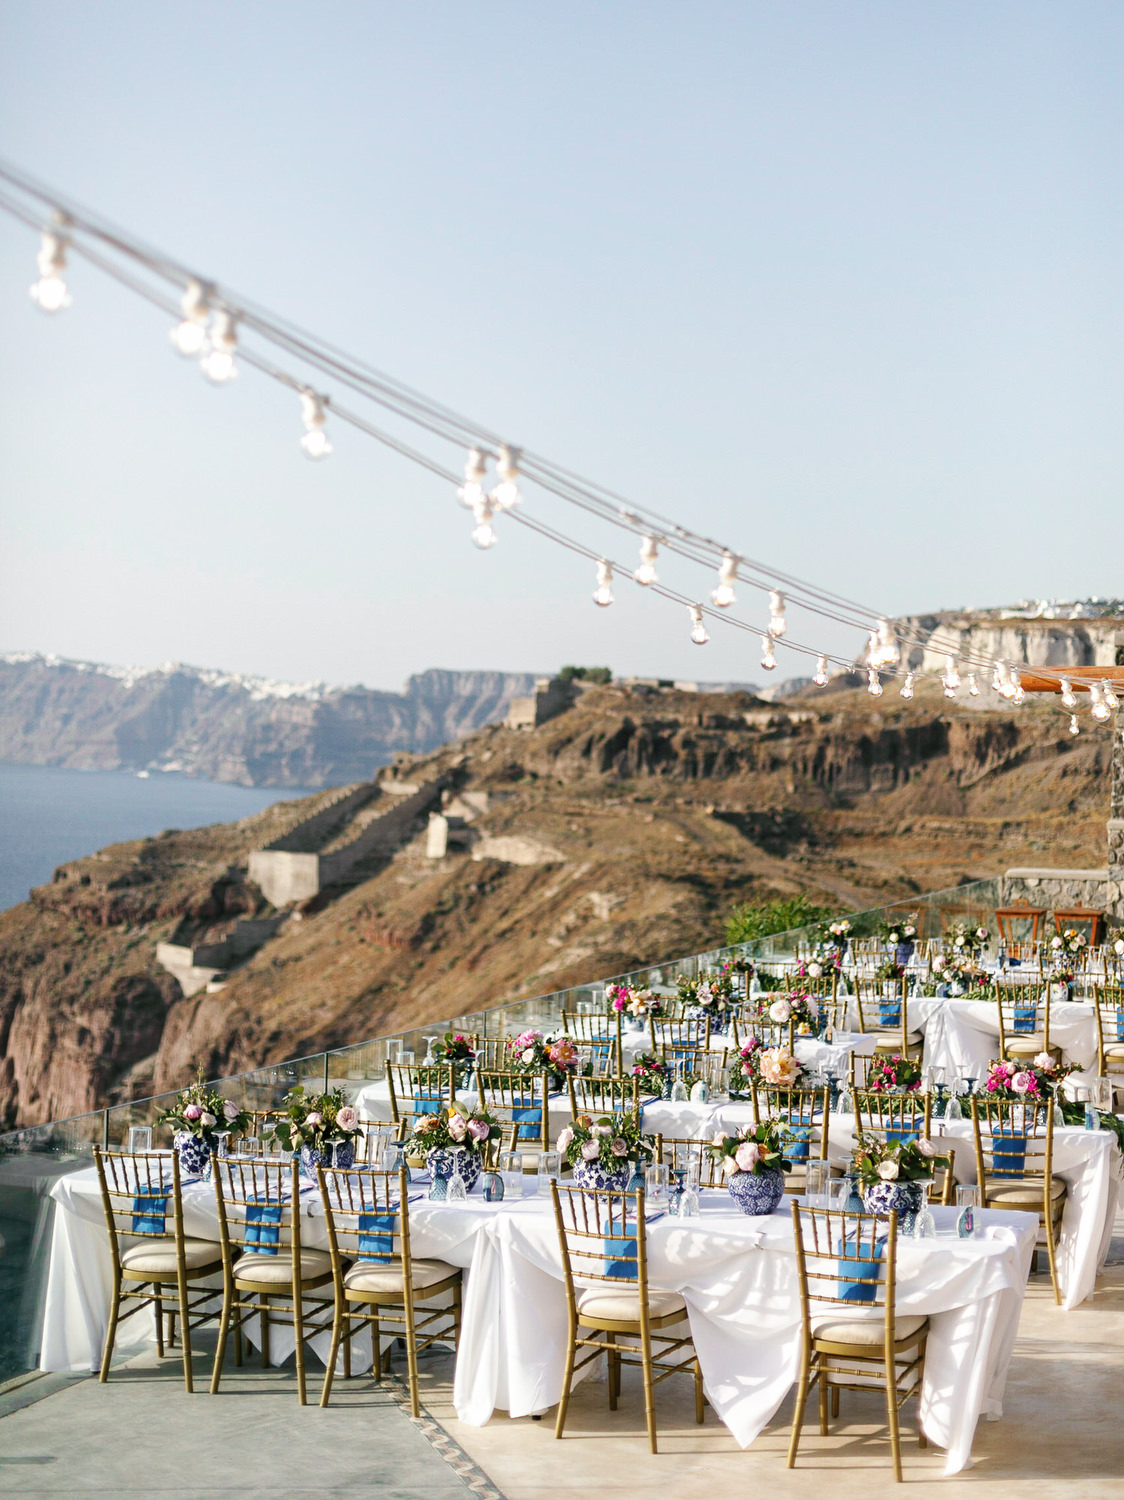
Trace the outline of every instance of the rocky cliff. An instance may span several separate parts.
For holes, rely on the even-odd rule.
[[[1064,717],[1042,702],[1015,712],[974,712],[921,693],[910,708],[841,688],[771,708],[750,696],[609,689],[587,692],[576,707],[529,733],[490,726],[430,755],[400,758],[400,774],[419,780],[444,775],[475,817],[467,845],[429,860],[423,838],[356,871],[353,882],[304,906],[216,992],[185,997],[154,961],[154,948],[186,916],[197,922],[270,914],[247,874],[249,852],[286,832],[318,799],[279,805],[239,823],[120,845],[67,866],[29,902],[0,914],[0,1122],[36,1122],[184,1083],[200,1062],[211,1075],[235,1071],[554,989],[717,944],[726,912],[737,902],[807,891],[812,897],[854,910],[1025,865],[1102,866],[1110,747],[1108,732],[1069,738]]]
[[[147,672],[13,652],[0,658],[0,761],[106,770],[159,769],[244,785],[310,787],[345,784],[370,777],[398,751],[427,751],[504,717],[512,697],[529,692],[535,678],[523,673],[430,671],[411,677],[402,693],[311,684],[290,684],[175,665]]]

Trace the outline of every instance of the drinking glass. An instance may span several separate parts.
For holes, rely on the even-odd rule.
[[[243,1136],[238,1140],[237,1155],[239,1160],[253,1160],[258,1157],[261,1143],[259,1138],[251,1136]]]
[[[663,1209],[667,1206],[669,1190],[669,1170],[666,1165],[652,1164],[647,1167],[644,1175],[646,1204]]]
[[[282,1162],[284,1155],[284,1150],[282,1142],[274,1127],[263,1141],[263,1155],[266,1160],[277,1163]]]
[[[1107,1112],[1111,1112],[1113,1099],[1112,1082],[1110,1078],[1101,1076],[1094,1079],[1093,1088],[1093,1102],[1098,1109]]]
[[[453,1202],[464,1202],[467,1196],[466,1188],[462,1173],[462,1165],[464,1154],[464,1147],[452,1147],[451,1151],[453,1162],[453,1166],[446,1192],[446,1201]]]
[[[846,1178],[829,1178],[827,1190],[828,1194],[828,1206],[832,1211],[843,1212],[850,1195],[850,1185]]]
[[[382,1170],[385,1159],[388,1137],[385,1132],[373,1128],[369,1128],[364,1140],[364,1160],[367,1165],[377,1170]]]
[[[830,1197],[828,1193],[828,1186],[830,1179],[830,1165],[826,1160],[810,1159],[806,1163],[806,1202],[809,1207],[826,1208],[830,1207]]]
[[[980,1204],[980,1193],[978,1184],[956,1184],[956,1201],[957,1207],[962,1209],[966,1207],[978,1208]]]
[[[551,1189],[551,1179],[557,1179],[561,1172],[561,1154],[553,1151],[544,1151],[539,1154],[537,1185],[537,1192],[539,1197],[549,1197]]]
[[[153,1136],[152,1128],[148,1126],[134,1126],[129,1129],[127,1150],[131,1154],[146,1154],[152,1150]]]
[[[215,1132],[216,1140],[217,1141],[216,1154],[219,1158],[226,1158],[229,1154],[229,1150],[228,1143],[230,1134],[230,1130],[221,1130]]]
[[[505,1200],[522,1198],[524,1183],[523,1160],[522,1153],[513,1151],[499,1153],[499,1169],[504,1185]]]
[[[411,1049],[402,1048],[399,1053],[398,1062],[405,1066],[413,1066],[416,1060],[416,1053]]]

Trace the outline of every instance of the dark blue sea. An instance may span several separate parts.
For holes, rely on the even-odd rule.
[[[292,800],[308,793],[299,789],[247,788],[155,772],[144,778],[128,773],[72,770],[46,767],[0,764],[0,910],[26,900],[31,887],[49,882],[56,866],[114,843],[156,834],[168,828],[186,829],[239,819],[281,800]]]

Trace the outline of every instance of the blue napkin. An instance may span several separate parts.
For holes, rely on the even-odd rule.
[[[992,1165],[995,1170],[1007,1173],[1024,1174],[1027,1149],[1027,1134],[1010,1127],[998,1127],[992,1129]],[[1002,1146],[995,1143],[1002,1140]]]
[[[149,1233],[162,1235],[166,1233],[167,1196],[154,1194],[139,1194],[133,1198],[132,1213],[132,1232],[137,1233]]]
[[[1021,1006],[1016,1004],[1013,1008],[1013,1030],[1017,1033],[1032,1033],[1036,1030],[1037,1018],[1037,1005]]]
[[[245,1231],[247,1244],[256,1246],[259,1254],[276,1256],[279,1252],[280,1236],[280,1224],[284,1205],[276,1202],[261,1202],[251,1201],[246,1204]]]
[[[912,1142],[918,1138],[918,1126],[892,1126],[884,1127],[883,1132],[887,1141],[904,1142]]]
[[[880,1023],[885,1026],[901,1024],[901,1001],[881,999],[879,1005]]]
[[[357,1260],[385,1260],[393,1255],[393,1234],[396,1216],[392,1213],[367,1212],[358,1214],[358,1241]]]
[[[857,1258],[836,1261],[836,1275],[840,1278],[835,1295],[846,1302],[873,1303],[876,1297],[877,1285],[882,1273],[881,1261],[884,1255],[885,1241],[879,1238],[873,1246],[868,1242],[861,1244],[844,1235],[834,1246],[835,1253]],[[871,1263],[868,1270],[861,1265],[863,1261]]]
[[[792,1161],[808,1161],[813,1129],[809,1126],[798,1126],[788,1125],[783,1128],[784,1144],[784,1154]]]
[[[1124,1041],[1124,1010],[1117,1009],[1116,1014],[1116,1036],[1114,1040],[1118,1041]]]
[[[540,1106],[524,1106],[513,1108],[511,1112],[512,1123],[518,1124],[517,1139],[524,1140],[536,1140],[541,1137],[542,1111]]]
[[[439,1114],[444,1104],[440,1097],[433,1097],[417,1096],[414,1101],[415,1111],[420,1114]]]

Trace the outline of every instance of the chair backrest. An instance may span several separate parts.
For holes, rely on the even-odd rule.
[[[971,1107],[978,1180],[984,1187],[989,1179],[1000,1181],[1049,1179],[1052,1174],[1053,1140],[1053,1112],[1051,1102],[1028,1102],[1001,1100],[986,1096],[972,1096]]]
[[[998,983],[994,991],[998,1014],[1001,1055],[1005,1053],[1008,1043],[1026,1035],[1041,1034],[1043,1051],[1048,1049],[1050,1037],[1050,997],[1048,984],[1020,984]]]
[[[785,1156],[795,1164],[814,1159],[827,1160],[829,1155],[830,1107],[830,1088],[815,1089],[763,1085],[755,1082],[753,1093],[755,1123],[759,1125],[769,1119],[781,1124]]]
[[[235,1268],[237,1252],[275,1256],[285,1252],[291,1255],[294,1286],[300,1279],[300,1224],[299,1201],[300,1185],[297,1162],[249,1162],[220,1158],[214,1161],[213,1173],[224,1267],[228,1273]]]
[[[451,1066],[430,1066],[389,1062],[386,1071],[393,1119],[397,1122],[404,1116],[415,1117],[424,1114],[437,1114],[455,1098],[455,1068]]]
[[[685,1077],[692,1076],[708,1076],[709,1059],[713,1055],[701,1048],[665,1044],[661,1043],[656,1048],[657,1056],[671,1067],[673,1071],[681,1071]]]
[[[805,1338],[809,1337],[814,1323],[835,1307],[852,1310],[857,1306],[884,1310],[887,1339],[893,1343],[896,1270],[897,1212],[887,1218],[804,1207],[793,1201],[792,1210],[798,1277]]]
[[[641,1319],[648,1317],[646,1231],[643,1187],[632,1193],[599,1191],[566,1186],[552,1180],[551,1189],[568,1302],[573,1315],[578,1290],[593,1284],[628,1285],[638,1288]]]
[[[669,1019],[650,1017],[649,1022],[652,1043],[654,1051],[663,1045],[665,1054],[706,1050],[710,1044],[711,1027],[710,1018]]]
[[[689,1157],[698,1166],[700,1187],[725,1186],[722,1164],[710,1150],[707,1143],[696,1138],[682,1138],[657,1134],[654,1159],[656,1163],[675,1168]]]
[[[855,1005],[861,1032],[894,1033],[902,1038],[902,1052],[906,1052],[906,1038],[908,1031],[908,1008],[906,999],[907,981],[904,977],[900,979],[874,979],[855,977]]]
[[[1105,1046],[1124,1044],[1124,986],[1097,985],[1095,989],[1095,1007],[1098,1030],[1099,1056],[1098,1073],[1103,1076],[1106,1071]]]
[[[621,1017],[619,1012],[602,1013],[562,1011],[563,1030],[575,1043],[592,1049],[591,1056],[596,1059],[602,1068],[614,1072],[618,1071],[622,1054],[621,1035]]]
[[[503,1124],[515,1127],[512,1136],[517,1150],[520,1144],[536,1145],[544,1150],[549,1149],[550,1140],[549,1117],[549,1100],[550,1081],[548,1073],[520,1073],[508,1071],[485,1071],[477,1068],[477,1079],[481,1108],[486,1109]]]
[[[503,1070],[509,1067],[511,1055],[510,1043],[511,1039],[503,1037],[486,1037],[481,1039],[475,1048],[475,1069],[496,1070]]]
[[[341,1281],[346,1261],[386,1265],[409,1265],[411,1258],[407,1171],[404,1166],[398,1171],[376,1171],[319,1167],[317,1177],[325,1216],[334,1276]]]
[[[607,1114],[624,1109],[633,1110],[640,1109],[641,1079],[634,1075],[606,1075],[594,1077],[579,1075],[569,1075],[568,1083],[572,1114]]]
[[[115,1263],[120,1260],[122,1239],[175,1238],[179,1250],[183,1244],[182,1204],[178,1154],[130,1153],[95,1147],[94,1153],[111,1250]]]
[[[927,1093],[916,1092],[901,1094],[891,1094],[859,1089],[853,1090],[853,1110],[856,1134],[884,1141],[910,1141],[930,1137],[931,1119],[931,1096]]]

